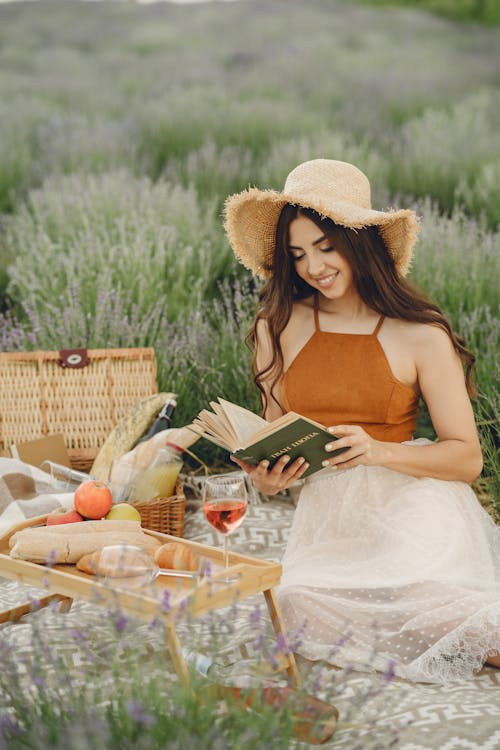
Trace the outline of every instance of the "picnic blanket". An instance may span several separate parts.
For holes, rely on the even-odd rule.
[[[63,492],[55,480],[46,472],[15,459],[0,457],[0,534],[6,533],[11,527],[28,519],[48,513],[58,507],[71,508],[73,504],[73,493]]]
[[[362,705],[352,722],[360,725],[372,723],[369,733],[360,738],[359,729],[339,726],[332,741],[323,746],[331,749],[396,747],[405,750],[500,750],[500,670],[487,667],[471,681],[445,687],[393,679],[378,695],[372,688],[380,683],[380,673],[349,672],[326,666],[321,680],[338,686],[338,693],[334,701],[344,721],[348,721],[352,706],[372,689],[374,695]],[[47,474],[9,459],[0,459],[0,521],[3,527],[62,505],[70,507],[72,495],[58,493]],[[266,559],[281,559],[294,511],[294,504],[282,498],[275,498],[268,502],[250,505],[244,524],[230,537],[230,548]],[[114,626],[94,605],[76,601],[68,614],[64,615],[66,628],[84,627],[92,630],[97,642],[105,644],[117,638]],[[29,616],[43,620],[46,637],[55,653],[78,670],[82,656],[61,634],[61,616],[47,609]],[[185,537],[206,544],[221,545],[220,537],[205,520],[200,501],[193,498],[188,505],[185,529]],[[132,649],[142,648],[144,652],[144,669],[154,669],[158,651],[158,632],[143,623],[122,640]],[[235,622],[236,638],[231,640],[233,650],[244,647],[252,637],[249,614],[256,603],[251,598],[241,603]],[[6,609],[27,599],[28,588],[0,578],[0,609]],[[28,659],[31,647],[30,625],[26,624],[0,626],[9,631],[11,643]],[[299,658],[298,663],[306,685],[317,665]],[[244,669],[245,665],[238,650],[231,667],[230,651],[227,655],[228,671]],[[391,727],[396,729],[399,740],[391,746]]]

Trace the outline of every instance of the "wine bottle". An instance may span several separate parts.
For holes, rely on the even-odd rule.
[[[157,417],[147,432],[135,443],[134,447],[143,442],[149,439],[159,432],[168,429],[170,426],[173,414],[177,404],[175,399],[169,398],[160,411]]]

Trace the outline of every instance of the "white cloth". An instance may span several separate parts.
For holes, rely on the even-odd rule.
[[[303,630],[298,652],[310,659],[324,659],[339,666],[385,669],[393,659],[397,675],[411,680],[446,683],[471,678],[489,656],[500,653],[500,532],[466,483],[414,477],[380,467],[357,467],[343,471],[319,473],[307,479],[301,492],[283,561],[283,575],[277,594],[288,631]]]
[[[36,467],[24,463],[16,459],[0,457],[0,535],[6,533],[15,526],[31,518],[46,514],[55,509],[62,507],[68,509],[73,508],[74,492],[62,492],[60,484],[47,473]]]

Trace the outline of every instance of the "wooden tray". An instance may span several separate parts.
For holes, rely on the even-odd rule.
[[[188,673],[175,628],[176,615],[187,610],[193,616],[200,616],[214,609],[232,605],[237,601],[262,592],[264,594],[276,635],[286,637],[272,588],[279,583],[282,570],[281,564],[231,552],[229,556],[230,566],[227,572],[223,567],[223,551],[214,547],[149,530],[144,531],[164,543],[170,541],[180,541],[190,547],[200,556],[207,558],[214,566],[214,574],[200,582],[189,579],[160,576],[152,583],[137,590],[117,588],[77,570],[75,565],[59,564],[50,567],[40,564],[11,558],[9,554],[9,538],[20,529],[44,524],[47,516],[43,515],[19,524],[0,538],[0,575],[23,584],[35,586],[47,592],[47,600],[55,597],[63,600],[81,599],[103,607],[119,609],[147,621],[157,618],[167,626],[169,647],[177,673],[183,681],[187,681]],[[0,623],[15,619],[30,611],[29,605],[22,605],[0,614]],[[285,667],[289,676],[296,685],[300,682],[294,659],[290,653]],[[168,612],[165,607],[166,590],[168,590]],[[235,579],[228,584],[223,578]]]

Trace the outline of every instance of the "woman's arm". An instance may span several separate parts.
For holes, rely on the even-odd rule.
[[[330,463],[343,469],[358,465],[378,465],[417,477],[431,477],[448,480],[471,482],[480,474],[482,467],[482,455],[471,405],[466,389],[461,362],[447,334],[437,326],[419,326],[414,346],[415,360],[420,390],[429,410],[438,441],[429,446],[412,446],[374,440],[360,427],[338,425],[328,429],[339,438],[331,449],[350,445],[351,449],[338,457],[330,459]]]

